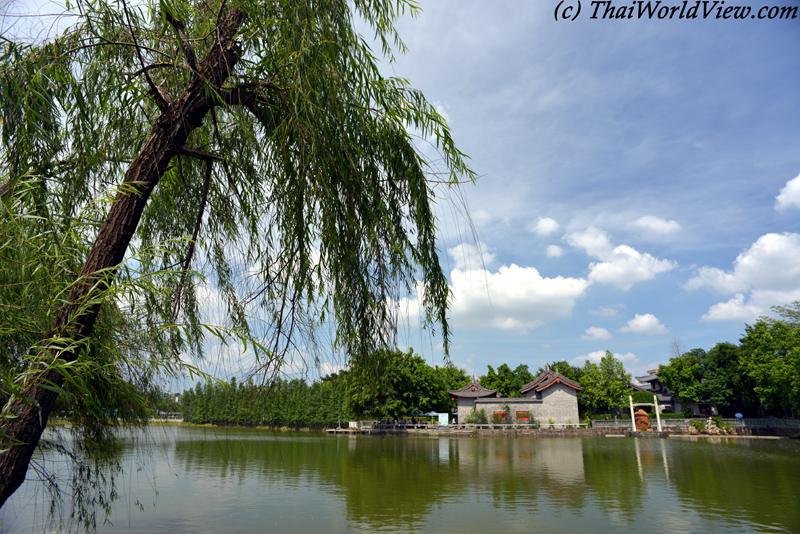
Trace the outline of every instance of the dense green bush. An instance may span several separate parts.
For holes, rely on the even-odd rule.
[[[467,414],[464,418],[464,424],[488,424],[488,419],[486,413],[484,409],[478,410],[473,409],[473,411]]]

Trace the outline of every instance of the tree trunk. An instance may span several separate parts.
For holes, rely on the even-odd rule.
[[[214,42],[207,56],[200,65],[193,81],[178,100],[169,103],[154,123],[150,136],[125,175],[123,185],[111,207],[81,270],[79,281],[71,290],[67,303],[58,313],[46,338],[36,366],[40,371],[23,386],[23,396],[12,401],[11,413],[17,417],[4,422],[4,434],[15,444],[0,456],[0,508],[24,481],[30,460],[38,443],[58,394],[44,386],[49,383],[60,387],[64,382],[64,377],[45,363],[57,357],[66,362],[75,360],[78,353],[58,350],[58,339],[79,343],[91,334],[99,311],[99,304],[91,304],[109,285],[116,269],[123,259],[138,225],[149,196],[191,132],[200,126],[212,103],[207,101],[205,87],[209,85],[218,89],[229,76],[239,58],[239,51],[234,37],[245,20],[245,13],[234,8],[220,21]]]

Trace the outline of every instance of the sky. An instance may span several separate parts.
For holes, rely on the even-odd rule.
[[[706,3],[720,7],[749,7],[754,18],[718,19],[719,9],[696,19],[637,17],[636,2],[586,2],[574,20],[562,20],[560,9],[577,6],[577,1],[496,2],[469,0],[419,0],[420,13],[402,15],[397,26],[408,51],[383,64],[384,74],[409,79],[447,120],[455,140],[480,178],[456,189],[437,186],[441,257],[452,288],[450,361],[475,376],[485,374],[488,366],[527,364],[532,372],[547,362],[566,360],[576,366],[612,351],[635,376],[669,361],[676,343],[683,351],[741,339],[745,326],[770,313],[770,307],[800,300],[800,67],[800,7],[795,19],[758,20],[773,7],[797,7],[798,1]],[[400,305],[407,312],[398,340],[402,348],[412,347],[432,364],[445,363],[440,339],[417,327],[418,301],[413,297]],[[317,372],[324,374],[342,367],[342,358],[330,358]],[[427,140],[419,139],[418,148],[433,160],[437,155]],[[627,18],[602,17],[608,7]],[[658,6],[681,6],[681,1],[663,0]]]
[[[589,1],[575,20],[555,20],[557,1],[517,2],[422,0],[418,17],[404,16],[398,26],[409,52],[383,67],[385,73],[409,79],[447,119],[456,142],[481,178],[461,189],[468,210],[440,203],[441,252],[452,287],[453,363],[473,375],[485,374],[488,366],[528,364],[532,372],[549,361],[566,360],[576,366],[612,351],[635,376],[669,361],[676,341],[684,351],[727,341],[738,343],[746,327],[773,307],[800,299],[800,18],[779,20],[703,18],[691,19],[602,18],[608,4],[628,15],[631,2],[599,3],[595,19]],[[414,328],[401,329],[401,342],[426,356],[430,363],[442,363],[440,341]],[[799,6],[796,2],[742,2],[756,17],[763,6]],[[664,1],[660,5],[681,6],[679,1]],[[454,194],[438,190],[445,199]],[[413,318],[415,301],[408,303]]]

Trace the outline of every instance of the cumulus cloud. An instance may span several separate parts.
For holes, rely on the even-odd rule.
[[[779,234],[771,233],[762,236],[749,248],[737,256],[732,270],[728,271],[713,267],[702,267],[696,270],[696,275],[683,286],[688,290],[708,288],[722,294],[735,295],[730,300],[712,305],[709,310],[701,319],[705,321],[751,321],[762,315],[768,314],[771,306],[783,305],[800,299],[800,234],[788,233]]]
[[[556,245],[551,245],[547,247],[546,251],[546,255],[549,257],[559,257],[563,255],[563,249],[560,247]]]
[[[613,247],[606,233],[595,227],[591,226],[584,231],[571,233],[565,236],[567,243],[574,247],[584,249],[588,255],[602,259],[606,259],[612,255],[613,251]]]
[[[650,215],[641,217],[633,222],[632,226],[651,233],[661,235],[673,234],[681,229],[680,224],[672,219],[668,221],[664,219]]]
[[[742,293],[748,290],[793,291],[800,287],[800,234],[787,233],[781,234],[770,233],[762,236],[752,246],[737,257],[732,271],[725,271],[712,267],[702,267],[697,270],[697,275],[689,280],[685,285],[686,289],[692,290],[703,287],[708,287],[724,294]]]
[[[770,307],[777,305],[783,305],[800,300],[800,288],[793,290],[778,291],[762,290],[753,290],[748,299],[743,293],[738,293],[728,301],[715,304],[710,307],[708,312],[701,317],[701,321],[712,322],[721,321],[754,322],[761,316],[771,315]]]
[[[573,359],[569,364],[576,366],[582,366],[587,360],[597,364],[605,356],[606,352],[605,350],[592,351],[587,355],[583,356],[579,356]],[[621,361],[626,365],[635,365],[640,360],[634,353],[629,352],[624,354],[614,353],[613,356],[617,359]]]
[[[583,296],[590,282],[584,279],[559,277],[551,278],[542,277],[536,268],[522,267],[513,264],[501,267],[496,273],[481,269],[464,270],[454,269],[451,274],[453,300],[451,310],[452,321],[455,326],[465,328],[482,328],[489,327],[522,331],[541,325],[552,319],[569,317],[577,299]]]
[[[560,226],[557,221],[551,218],[547,217],[539,217],[535,225],[533,226],[532,231],[538,235],[543,236],[551,235],[558,230]]]
[[[588,255],[599,259],[602,261],[590,263],[588,280],[612,284],[624,290],[630,289],[637,282],[652,279],[659,273],[667,272],[677,267],[677,262],[656,258],[648,253],[642,253],[627,245],[613,247],[606,233],[594,227],[589,227],[586,231],[568,234],[565,239],[572,246],[584,249]]]
[[[746,304],[744,295],[738,292],[735,296],[726,302],[722,302],[712,305],[709,309],[708,313],[702,316],[700,320],[708,322],[726,321],[751,322],[757,319],[761,312],[760,308],[751,304]]]
[[[599,327],[591,327],[585,330],[585,334],[581,336],[583,339],[592,340],[605,340],[612,339],[612,335],[607,329]]]
[[[779,210],[784,210],[793,207],[797,208],[800,207],[800,174],[796,177],[788,181],[784,187],[780,190],[779,194],[776,198],[775,208]]]
[[[653,314],[636,314],[634,318],[628,321],[626,326],[618,330],[621,332],[651,335],[657,335],[666,334],[668,330]]]
[[[475,245],[469,244],[460,244],[447,250],[455,262],[455,268],[460,270],[469,269],[474,269],[486,266],[490,266],[495,259],[495,255],[488,252],[485,243],[479,242]]]

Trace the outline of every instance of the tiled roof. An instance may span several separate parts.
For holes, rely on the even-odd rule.
[[[658,378],[657,374],[647,374],[649,375],[638,377],[634,377],[640,382],[648,382],[653,381],[658,379]]]
[[[497,390],[495,389],[488,389],[473,381],[469,384],[457,390],[448,390],[449,394],[456,397],[467,398],[478,398],[485,397],[496,394]]]
[[[559,383],[566,385],[579,391],[583,389],[578,383],[569,379],[557,372],[557,370],[551,370],[548,365],[545,371],[531,382],[527,384],[520,390],[523,394],[533,389],[537,392],[540,392],[550,386]]]

